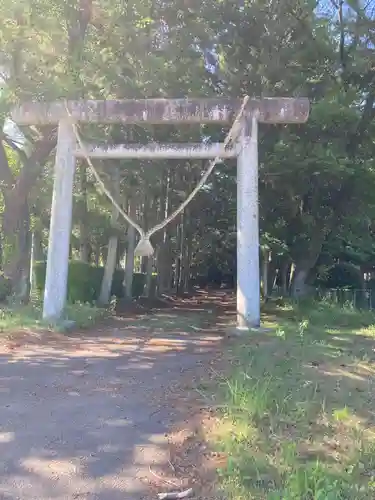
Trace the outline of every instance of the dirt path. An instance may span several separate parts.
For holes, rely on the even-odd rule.
[[[35,343],[2,350],[0,354],[0,499],[38,500],[63,499],[137,500],[161,490],[174,475],[173,465],[169,480],[165,475],[171,457],[166,433],[184,417],[181,412],[196,387],[200,378],[205,375],[205,367],[216,356],[221,338],[213,326],[212,313],[206,303],[201,310],[178,312],[165,311],[136,320],[120,319],[109,327],[77,337],[49,340],[46,345]]]

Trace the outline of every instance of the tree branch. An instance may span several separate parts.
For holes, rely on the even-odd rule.
[[[44,136],[44,137],[35,143],[33,152],[31,154],[27,159],[20,174],[17,179],[15,186],[18,192],[18,196],[23,197],[27,196],[32,184],[34,183],[36,177],[38,177],[43,167],[56,144],[56,139],[55,130],[50,134]]]
[[[7,158],[3,142],[4,138],[3,133],[0,142],[0,180],[5,187],[9,190],[14,184],[15,180],[13,175],[9,166],[8,158]]]
[[[18,154],[22,162],[22,163],[26,163],[28,159],[27,154],[8,136],[4,134],[3,139],[4,142],[12,149]]]
[[[340,54],[340,61],[343,74],[346,72],[346,68],[345,47],[345,34],[344,30],[343,9],[343,5],[344,1],[340,0],[339,3],[338,11],[340,28],[340,46],[339,50]]]
[[[362,115],[354,132],[351,136],[348,142],[347,146],[347,150],[349,157],[353,158],[355,155],[364,133],[375,116],[375,111],[374,107],[375,101],[375,92],[371,89],[370,89],[367,96],[363,110]]]

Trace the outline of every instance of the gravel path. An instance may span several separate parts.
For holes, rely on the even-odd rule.
[[[50,341],[45,345],[18,346],[11,350],[2,349],[0,357],[0,499],[40,500],[63,499],[137,500],[149,494],[152,478],[168,461],[166,431],[178,418],[178,411],[170,411],[167,401],[177,386],[179,390],[197,377],[220,340],[219,336],[202,331],[172,332],[166,334],[161,331],[133,330],[120,324],[76,339]]]

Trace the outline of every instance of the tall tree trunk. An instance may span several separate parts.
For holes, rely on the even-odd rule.
[[[293,275],[291,285],[291,293],[294,298],[298,298],[307,295],[310,291],[307,281],[309,275],[316,263],[322,250],[324,242],[331,232],[332,231],[331,224],[333,224],[333,219],[324,227],[315,226],[311,233],[309,241],[301,243],[297,241],[291,249],[291,256],[294,264]],[[341,198],[342,193],[340,193]]]
[[[45,260],[45,251],[43,245],[43,240],[42,233],[39,229],[35,229],[33,232],[33,253],[35,262],[40,262]]]
[[[269,250],[265,249],[263,252],[263,259],[262,280],[262,284],[263,284],[262,288],[263,296],[264,300],[267,300],[268,296],[269,284],[268,278],[269,280],[269,268],[270,254]]]
[[[144,256],[141,259],[141,272],[142,274],[146,274],[147,270],[147,267],[148,257]]]
[[[31,246],[30,223],[29,211],[27,201],[23,207],[19,214],[16,227],[13,227],[13,231],[9,234],[9,227],[3,228],[4,242],[3,246],[4,270],[5,276],[10,279],[12,288],[12,293],[16,299],[24,302],[28,302],[30,288],[29,287],[30,259]]]
[[[287,264],[286,271],[286,282],[285,280],[286,286],[286,295],[290,295],[291,293],[292,282],[294,274],[295,268],[295,264],[292,262],[291,262]]]
[[[283,258],[280,266],[281,290],[282,296],[286,297],[288,295],[289,289],[289,282],[290,284],[289,278],[291,266],[290,262],[289,261]]]
[[[108,305],[110,301],[113,277],[116,266],[117,260],[118,237],[117,230],[117,223],[119,214],[117,209],[113,206],[112,208],[111,223],[111,229],[117,233],[111,235],[109,240],[106,263],[104,271],[99,299],[98,301],[100,305]],[[118,167],[115,167],[112,184],[113,188],[114,197],[118,202],[120,195],[120,175]]]
[[[178,218],[178,222],[176,230],[176,248],[175,271],[175,289],[178,295],[181,291],[182,265],[182,258],[184,238],[185,229],[184,225],[185,221],[185,215],[183,210]],[[186,189],[185,178],[183,174],[181,168],[175,173],[174,180],[175,189],[184,191]],[[179,204],[180,203],[181,199],[178,199]]]
[[[39,229],[35,229],[31,234],[31,238],[30,261],[30,292],[33,292],[35,289],[35,265],[37,262],[41,262],[45,261],[44,249],[43,248],[41,231]]]
[[[133,226],[129,225],[127,233],[127,246],[124,279],[125,298],[131,300],[132,298],[132,289],[134,269],[134,255],[136,243],[136,231]],[[136,201],[134,198],[130,198],[129,203],[129,213],[131,218],[135,221],[136,213]]]
[[[295,265],[295,268],[293,274],[291,286],[291,293],[293,298],[299,298],[307,295],[308,292],[306,282],[307,277],[309,272],[311,268],[311,264],[302,262]]]
[[[102,280],[100,294],[97,302],[101,305],[108,305],[110,301],[111,295],[113,276],[116,266],[116,259],[118,239],[117,235],[112,235],[109,240],[108,246],[107,257]]]
[[[143,217],[143,221],[144,227],[148,229],[154,225],[157,221],[158,216],[160,212],[160,205],[158,202],[158,196],[149,196],[146,189],[144,198]],[[143,292],[143,296],[147,297],[151,297],[152,289],[151,291],[152,279],[152,275],[154,267],[154,255],[142,258],[142,272],[145,273],[145,286]]]
[[[161,294],[169,293],[171,289],[172,279],[172,258],[171,239],[170,228],[167,228],[164,241],[160,245],[157,254],[158,283],[158,292]]]
[[[35,265],[36,260],[35,257],[35,232],[34,230],[31,234],[31,241],[30,262],[30,275],[29,273],[30,279],[29,278],[30,288],[30,294],[32,294],[35,289],[35,279],[34,281]]]
[[[310,290],[307,280],[311,270],[314,266],[317,260],[318,254],[308,259],[301,260],[294,263],[294,270],[291,285],[291,294],[293,298],[298,298],[303,297],[309,294]]]
[[[182,269],[183,273],[182,282],[183,288],[185,292],[189,292],[190,286],[190,271],[191,263],[192,245],[191,236],[190,233],[187,239],[186,244],[184,248],[184,250],[182,262]]]
[[[308,254],[298,257],[296,256],[294,260],[294,269],[291,286],[291,293],[294,298],[297,298],[305,296],[310,292],[310,287],[308,286],[307,279],[310,273],[317,261],[322,248],[324,239],[317,235],[312,241]]]
[[[30,221],[28,202],[29,195],[50,153],[54,147],[56,141],[54,132],[47,135],[35,143],[33,152],[29,156],[12,144],[9,138],[1,137],[7,144],[11,143],[11,147],[17,151],[23,166],[19,176],[14,176],[10,168],[3,142],[0,141],[0,173],[1,187],[4,199],[4,211],[2,221],[3,245],[3,269],[5,274],[10,280],[13,293],[18,296],[24,294],[25,286],[25,280],[28,282],[31,241],[29,229]]]
[[[146,273],[146,278],[145,283],[144,296],[149,297],[151,297],[152,293],[152,279],[154,256],[149,256],[148,258],[147,256],[146,267],[145,271]]]
[[[190,274],[190,269],[191,249],[192,245],[191,238],[190,221],[189,217],[190,215],[189,210],[187,207],[184,212],[183,219],[183,225],[184,229],[182,237],[183,237],[181,248],[181,291],[187,292],[189,288]]]
[[[0,269],[2,273],[4,271],[3,264],[3,236],[1,232],[0,230]]]
[[[158,247],[157,256],[158,287],[158,294],[170,293],[172,277],[172,263],[171,240],[171,225],[169,225],[164,229],[162,240]],[[171,176],[169,169],[165,174],[163,180],[164,192],[161,198],[160,207],[161,219],[165,219],[168,215],[170,206],[170,198]]]
[[[94,263],[96,267],[99,267],[100,263],[101,248],[99,244],[98,243],[95,247],[94,256]]]
[[[90,253],[89,221],[89,216],[87,202],[87,170],[84,161],[81,161],[79,169],[80,197],[80,202],[79,204],[80,208],[79,212],[80,222],[79,220],[80,234],[79,246],[80,254],[80,260],[83,262],[89,263]]]
[[[181,252],[183,241],[183,226],[181,222],[177,225],[176,230],[176,242],[177,242],[175,265],[175,282],[174,284],[177,295],[180,291],[181,275],[181,264],[182,266],[181,257]]]
[[[267,292],[268,298],[272,293],[273,291],[277,281],[279,274],[278,264],[277,259],[273,258],[273,257],[272,253],[269,264],[268,281],[268,287]]]

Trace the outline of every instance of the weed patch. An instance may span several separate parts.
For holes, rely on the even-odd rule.
[[[324,303],[298,307],[290,305],[269,308],[264,314],[264,324],[273,329],[273,333],[241,340],[231,351],[229,370],[218,382],[216,398],[221,409],[217,425],[210,437],[216,448],[228,456],[227,467],[219,471],[221,485],[227,497],[234,499],[285,500],[363,500],[375,497],[375,419],[373,410],[375,399],[375,317],[372,313],[340,308]]]
[[[0,332],[6,334],[26,329],[36,331],[46,329],[50,329],[54,330],[59,328],[59,324],[52,324],[42,320],[42,307],[40,302],[36,300],[27,305],[5,305],[0,310]],[[78,304],[69,304],[66,309],[65,316],[67,318],[75,323],[76,328],[87,328],[106,316],[107,311],[88,304]]]

